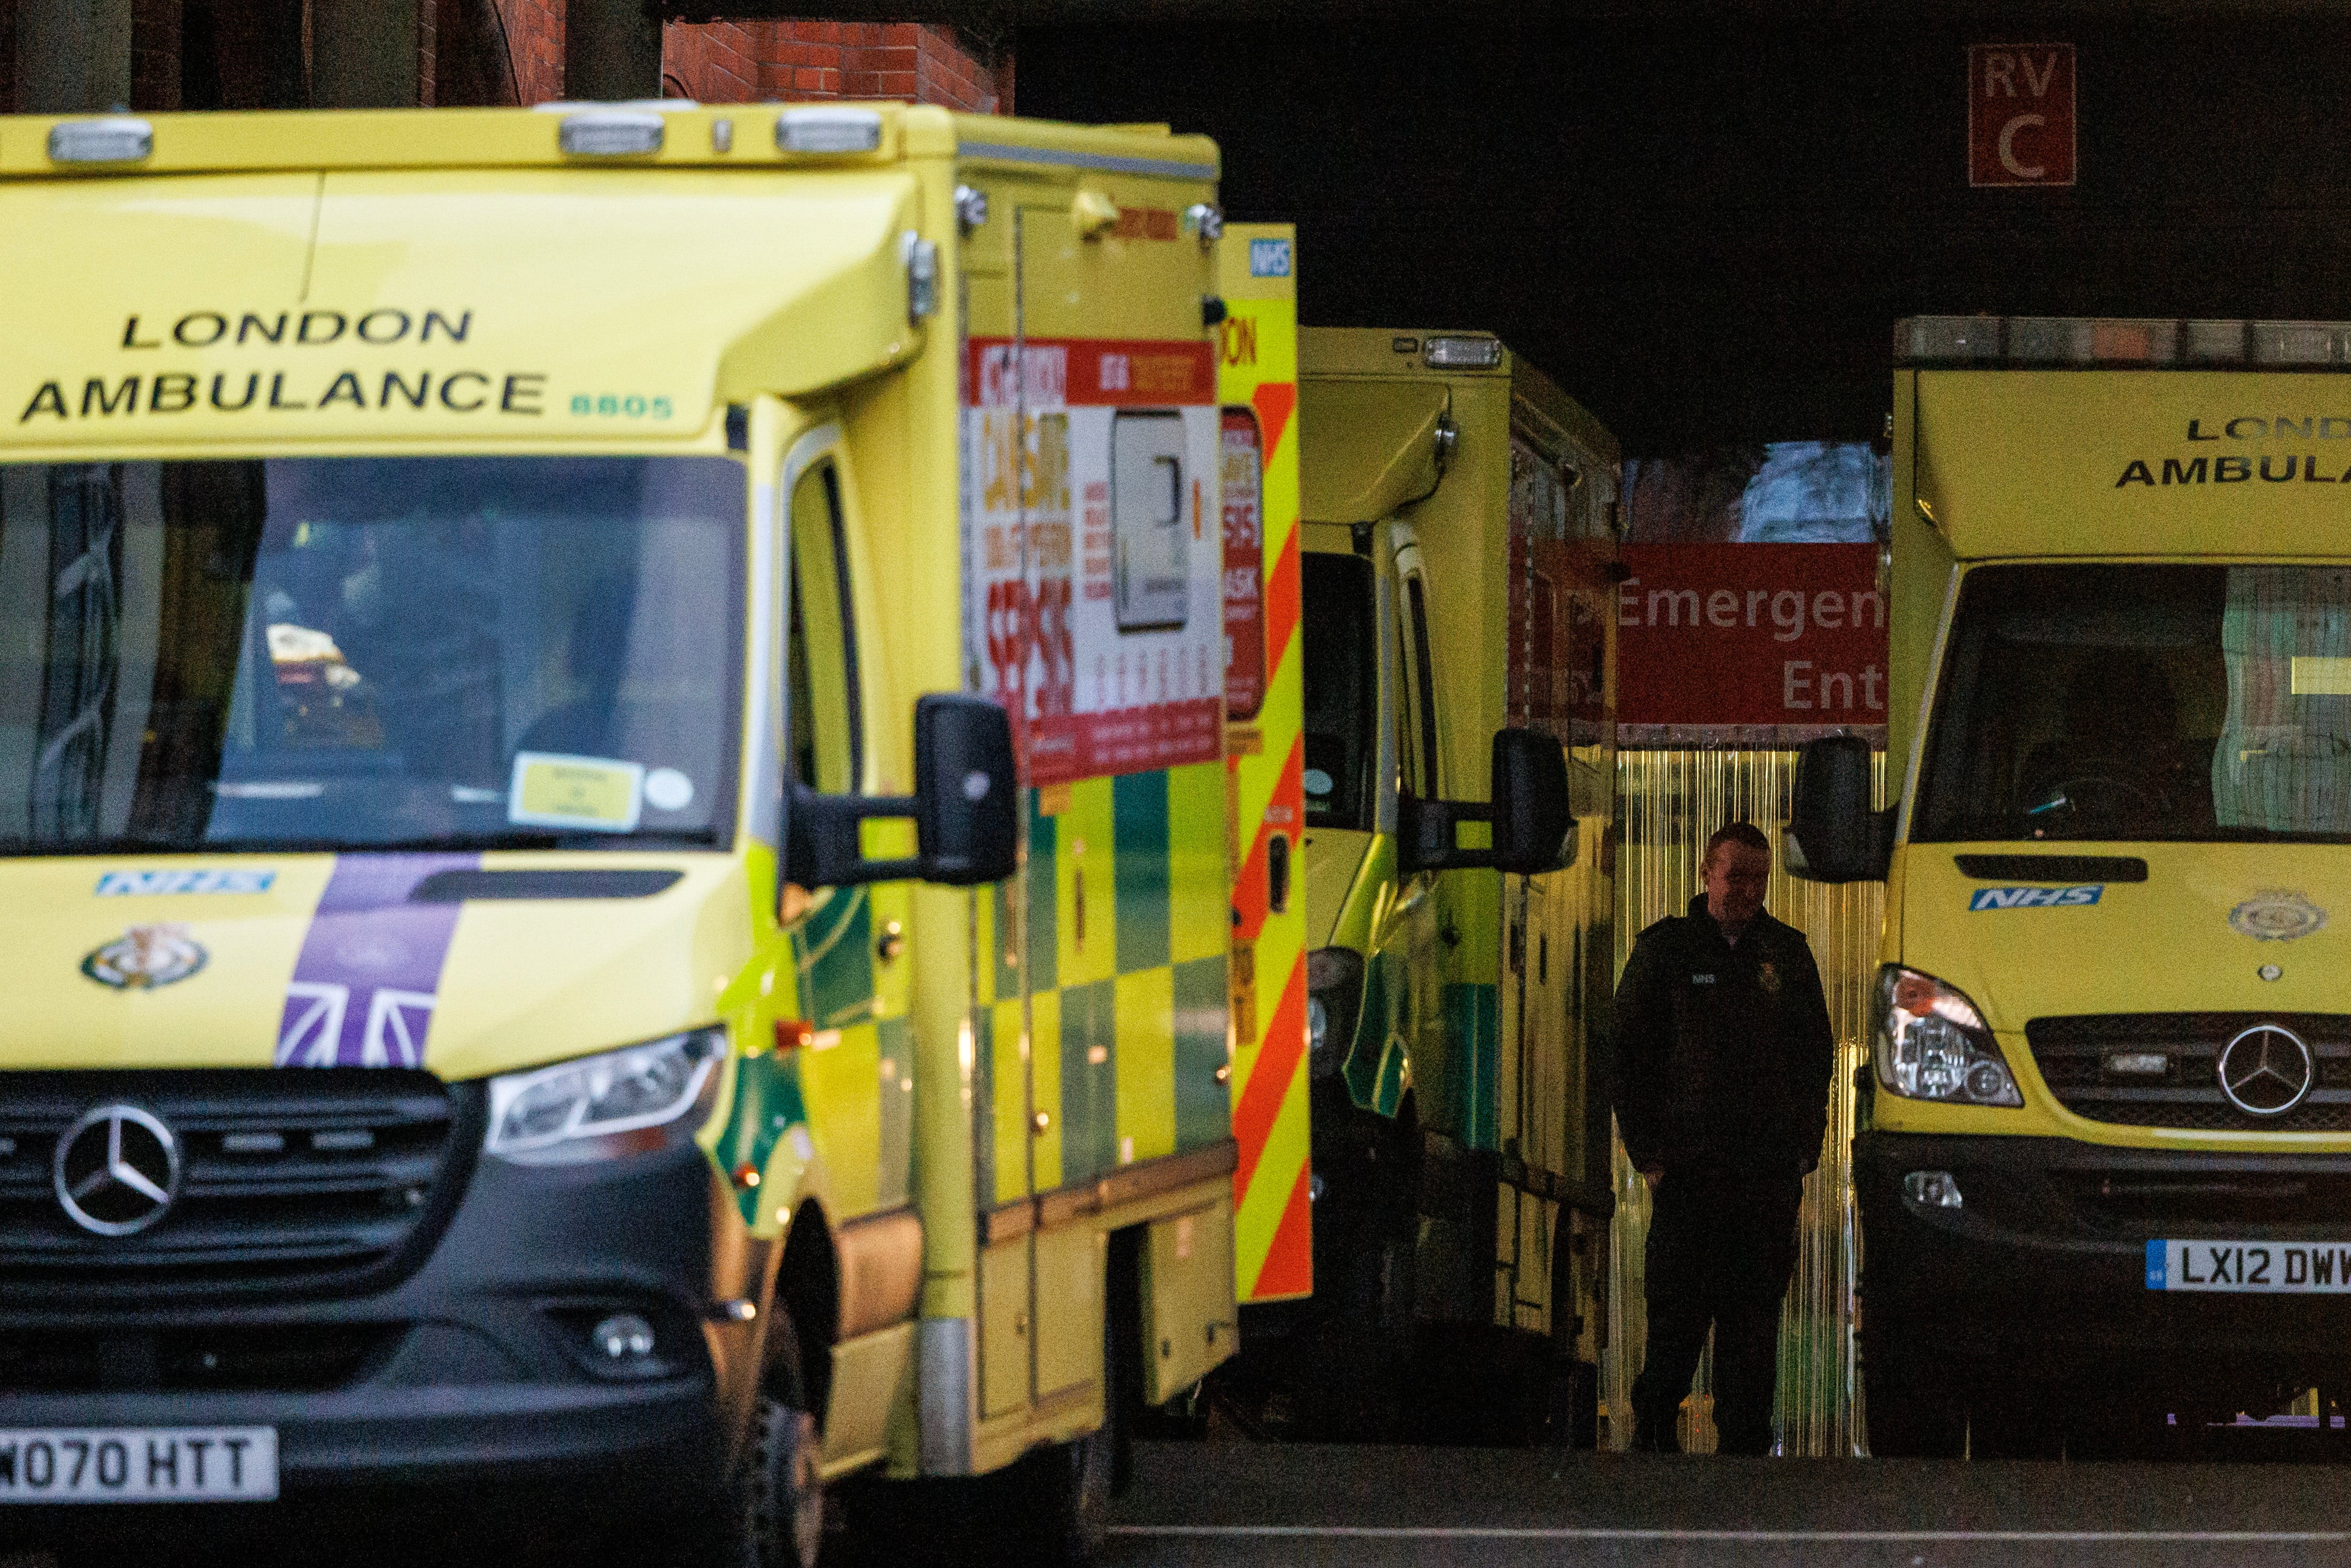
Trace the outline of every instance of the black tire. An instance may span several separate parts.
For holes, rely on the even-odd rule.
[[[711,1568],[816,1568],[823,1534],[825,1512],[824,1488],[819,1466],[821,1440],[816,1417],[808,1408],[791,1323],[778,1312],[768,1334],[782,1349],[757,1396],[749,1429],[736,1470],[716,1512],[705,1526],[705,1548],[695,1556]]]
[[[1921,1375],[1899,1357],[1871,1351],[1865,1340],[1863,1375],[1868,1449],[1873,1458],[1959,1458],[1968,1452],[1968,1428],[1964,1411],[1946,1387]]]

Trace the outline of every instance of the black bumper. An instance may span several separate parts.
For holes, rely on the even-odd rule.
[[[444,1230],[413,1271],[387,1289],[359,1298],[212,1303],[186,1294],[163,1303],[89,1308],[11,1301],[0,1282],[0,1339],[20,1350],[0,1371],[8,1427],[271,1426],[278,1432],[281,1492],[290,1496],[339,1485],[553,1484],[587,1494],[655,1492],[674,1504],[707,1492],[726,1472],[737,1394],[720,1369],[756,1366],[758,1322],[712,1322],[713,1299],[758,1294],[755,1258],[718,1176],[700,1150],[689,1147],[616,1161],[534,1168],[480,1159]],[[643,1317],[656,1333],[653,1356],[619,1371],[590,1343],[592,1324],[617,1312]]]
[[[2351,1244],[2351,1155],[2236,1155],[2126,1149],[2063,1139],[1928,1136],[1868,1131],[1854,1140],[1855,1186],[1863,1230],[1861,1326],[1865,1343],[1932,1353],[1949,1367],[1974,1364],[2053,1375],[2108,1374],[2182,1380],[2275,1371],[2296,1375],[2351,1364],[2351,1295],[2208,1293],[2149,1289],[2146,1254],[2150,1239]],[[1905,1196],[1904,1176],[1915,1171],[1949,1172],[1964,1200],[1959,1207],[1928,1207]]]

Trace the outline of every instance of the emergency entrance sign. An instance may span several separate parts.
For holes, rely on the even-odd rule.
[[[1970,185],[1976,187],[2074,186],[2076,173],[2076,77],[2074,49],[2072,44],[1972,45],[1969,51]]]

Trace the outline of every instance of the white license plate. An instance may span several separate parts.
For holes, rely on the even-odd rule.
[[[110,1428],[0,1428],[0,1503],[57,1502],[268,1500],[278,1491],[277,1431],[272,1427]]]
[[[2351,1293],[2351,1244],[2154,1239],[2146,1244],[2147,1285],[2149,1290],[2260,1293]]]

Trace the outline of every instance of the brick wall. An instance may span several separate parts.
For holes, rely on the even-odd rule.
[[[504,29],[516,100],[525,105],[561,99],[564,96],[565,54],[564,0],[493,0],[496,14]]]
[[[760,59],[765,33],[773,28],[774,23],[721,21],[697,24],[670,22],[664,29],[664,95],[715,103],[750,102],[763,96]]]
[[[1013,62],[1008,46],[990,47],[952,26],[904,23],[853,23],[804,18],[751,22],[673,23],[664,29],[664,90],[706,102],[894,99],[937,104],[971,112],[1010,113]]]
[[[990,43],[950,26],[905,23],[849,23],[802,18],[669,25],[664,31],[664,90],[708,102],[799,99],[901,99],[987,114],[1013,112],[1013,56],[1008,42]],[[134,106],[145,110],[285,107],[308,102],[302,0],[134,0]],[[566,0],[420,0],[420,99],[425,105],[530,104],[563,98]],[[14,110],[16,0],[0,0],[0,112]]]
[[[459,107],[514,105],[518,99],[506,27],[494,0],[424,0],[434,17],[431,57],[422,61],[421,81],[431,83],[432,105]]]

